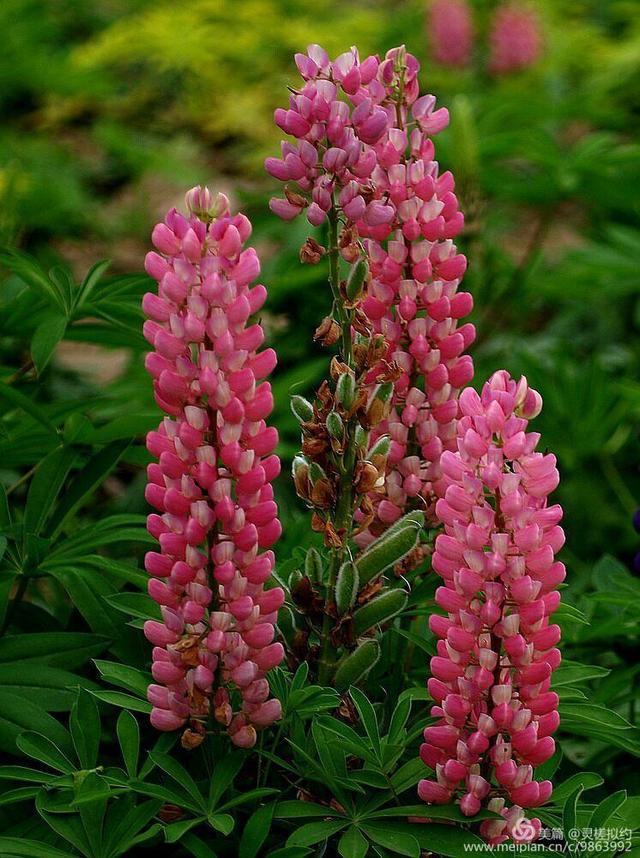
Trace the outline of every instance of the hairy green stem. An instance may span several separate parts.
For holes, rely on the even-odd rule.
[[[335,585],[340,567],[344,561],[352,526],[354,497],[353,482],[356,455],[353,420],[346,421],[345,430],[344,454],[337,491],[334,521],[335,530],[342,536],[342,546],[332,550],[330,570],[326,596],[326,602],[321,635],[321,652],[319,662],[319,680],[321,684],[327,684],[331,678],[335,667],[336,655],[331,639],[333,605]],[[342,329],[342,360],[354,371],[354,364],[351,334],[352,312],[345,307],[340,288],[338,232],[338,215],[334,204],[328,214],[329,229],[328,233],[329,279],[337,315]]]

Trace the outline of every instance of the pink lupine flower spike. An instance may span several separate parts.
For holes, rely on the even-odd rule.
[[[534,451],[540,436],[528,430],[528,421],[541,410],[541,397],[522,379],[517,383],[501,370],[486,383],[480,396],[469,387],[460,396],[461,417],[457,425],[457,451],[444,451],[441,461],[445,490],[435,509],[445,531],[436,540],[432,566],[444,583],[436,592],[436,601],[443,613],[430,616],[430,627],[439,640],[427,687],[435,703],[430,713],[439,720],[425,729],[421,758],[436,774],[435,780],[421,780],[418,789],[420,797],[428,803],[446,803],[457,797],[463,814],[473,817],[484,806],[501,814],[504,820],[486,820],[480,831],[491,844],[526,836],[534,840],[541,828],[538,818],[523,822],[525,810],[543,805],[552,794],[551,782],[534,780],[534,769],[552,756],[556,747],[552,735],[559,723],[558,695],[550,689],[551,675],[560,662],[560,628],[550,621],[561,600],[557,587],[565,578],[565,566],[554,557],[564,543],[561,506],[547,503],[559,480],[555,456]]]
[[[266,287],[252,284],[261,269],[255,249],[243,247],[251,234],[251,224],[243,214],[231,215],[227,198],[198,187],[186,194],[187,217],[172,209],[153,231],[152,239],[157,251],[147,254],[146,270],[158,283],[158,292],[144,295],[144,335],[153,347],[145,362],[153,381],[156,402],[166,414],[157,431],[149,432],[146,445],[157,461],[148,467],[147,501],[159,511],[148,518],[148,531],[160,541],[159,550],[146,554],[145,565],[150,574],[149,593],[161,606],[162,622],[147,621],[144,633],[154,646],[152,672],[155,681],[147,693],[152,706],[151,722],[160,730],[174,730],[189,724],[187,742],[200,742],[210,715],[226,728],[234,744],[248,748],[256,742],[256,729],[280,718],[280,701],[269,697],[268,671],[283,660],[283,645],[274,641],[274,622],[285,595],[280,587],[265,589],[275,562],[272,548],[281,531],[271,483],[281,469],[275,450],[278,432],[266,422],[274,404],[270,384],[265,380],[277,362],[273,349],[259,350],[265,337],[261,326],[249,320],[265,304]],[[232,694],[242,702],[234,714]]]

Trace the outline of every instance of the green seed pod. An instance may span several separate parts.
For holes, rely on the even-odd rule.
[[[377,385],[367,407],[367,416],[371,426],[376,426],[389,415],[391,400],[394,388],[393,383],[388,382]]]
[[[309,471],[309,461],[302,455],[297,455],[293,458],[292,465],[292,476],[296,490],[299,496],[306,497],[308,488],[307,482]]]
[[[408,595],[404,590],[396,589],[385,592],[353,612],[354,633],[359,636],[368,630],[387,621],[403,610],[408,600]]]
[[[312,420],[314,416],[313,407],[311,403],[303,397],[299,395],[295,395],[291,397],[290,404],[291,409],[294,415],[299,422],[308,422]]]
[[[293,592],[297,586],[303,578],[302,572],[297,569],[293,570],[289,577],[288,581],[288,585],[290,592]]]
[[[355,378],[351,372],[344,372],[338,379],[336,386],[336,400],[340,403],[347,409],[351,408],[355,400],[356,388]]]
[[[314,484],[322,479],[326,480],[327,478],[326,474],[320,465],[312,461],[309,465],[309,478],[312,484]]]
[[[346,691],[351,685],[356,684],[367,674],[380,658],[380,647],[378,641],[372,639],[364,642],[341,662],[334,677],[334,687],[340,692]]]
[[[389,435],[383,435],[377,439],[377,440],[368,452],[367,456],[370,460],[377,456],[383,457],[388,455],[390,448],[391,440]]]
[[[425,517],[423,512],[419,510],[414,510],[406,514],[391,525],[386,532],[387,535],[397,532],[408,525],[412,525],[422,529],[425,523]]]
[[[356,427],[354,435],[354,443],[357,448],[365,448],[368,442],[369,436],[369,432],[359,424]]]
[[[419,537],[420,527],[418,523],[412,520],[408,520],[400,527],[394,530],[390,529],[375,540],[356,560],[361,586],[367,583],[377,575],[398,562],[416,546]]]
[[[323,566],[321,556],[317,549],[311,546],[306,553],[304,568],[305,566],[305,573],[313,582],[321,582],[323,577]]]
[[[335,601],[339,616],[345,613],[355,604],[359,586],[358,570],[353,562],[345,562],[341,567],[339,571],[335,588]]]
[[[362,295],[364,284],[369,272],[367,260],[364,258],[360,258],[351,267],[346,283],[346,293],[349,300],[353,302],[359,300]]]
[[[344,425],[342,419],[338,413],[334,411],[331,411],[326,418],[326,424],[327,430],[330,436],[337,440],[342,440],[344,433]]]

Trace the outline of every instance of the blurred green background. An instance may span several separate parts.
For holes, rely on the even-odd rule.
[[[267,321],[270,338],[281,356],[275,384],[285,455],[297,445],[293,421],[288,418],[287,392],[310,388],[325,366],[309,335],[329,302],[320,268],[299,268],[296,253],[308,230],[304,223],[282,224],[269,214],[266,203],[276,184],[262,172],[262,158],[276,150],[280,134],[270,119],[296,77],[292,54],[314,40],[336,54],[356,42],[364,54],[402,43],[422,61],[422,90],[433,92],[451,109],[451,127],[437,138],[438,160],[455,174],[468,224],[460,243],[471,261],[464,285],[475,295],[477,383],[499,366],[526,373],[546,398],[540,426],[546,444],[558,454],[564,480],[559,493],[567,511],[568,561],[577,579],[583,566],[608,549],[630,564],[639,546],[630,522],[639,488],[637,420],[640,408],[638,327],[640,323],[638,200],[640,158],[637,137],[640,103],[640,5],[632,0],[541,0],[527,5],[537,13],[543,41],[543,56],[529,69],[494,78],[486,72],[486,34],[495,2],[476,1],[474,61],[464,69],[446,69],[430,60],[425,0],[324,3],[320,9],[300,0],[193,1],[187,4],[141,0],[4,0],[0,9],[3,50],[0,55],[0,243],[30,251],[47,267],[64,263],[81,279],[96,259],[111,258],[111,274],[140,272],[152,225],[195,182],[227,191],[252,217],[270,296]],[[91,408],[112,416],[136,403],[149,421],[154,410],[142,371],[137,299],[146,286],[141,278],[104,310],[122,321],[120,336],[82,317],[71,321],[53,362],[39,380],[45,397],[76,396],[79,390],[93,398]],[[31,338],[42,318],[33,293],[22,297],[23,317],[15,316],[21,283],[4,268],[1,321],[5,379],[28,361]],[[126,503],[142,508],[140,477]]]

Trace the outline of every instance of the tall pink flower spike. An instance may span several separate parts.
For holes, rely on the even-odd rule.
[[[467,0],[433,0],[428,11],[428,30],[431,58],[440,65],[456,68],[462,68],[468,65],[471,60],[474,36],[472,12]]]
[[[172,209],[153,230],[152,239],[157,251],[146,255],[145,269],[159,283],[158,292],[144,295],[144,335],[155,350],[147,355],[146,366],[152,377],[156,402],[168,416],[147,437],[147,448],[159,460],[148,467],[147,501],[159,511],[148,518],[148,530],[160,542],[160,551],[147,553],[144,564],[150,574],[149,593],[161,606],[162,622],[146,621],[145,636],[154,645],[152,671],[156,684],[149,685],[148,698],[152,705],[151,722],[159,730],[174,730],[189,724],[183,741],[200,742],[211,715],[226,728],[235,746],[250,747],[256,742],[256,729],[270,724],[282,716],[279,700],[269,697],[268,671],[280,663],[284,655],[282,644],[273,642],[276,617],[285,595],[280,587],[265,589],[274,565],[273,545],[282,533],[271,483],[280,471],[280,461],[273,452],[278,440],[277,430],[265,422],[273,407],[271,388],[265,379],[277,364],[273,349],[258,351],[265,337],[261,326],[249,320],[263,305],[267,295],[264,285],[249,286],[261,271],[255,249],[242,247],[251,235],[251,224],[243,214],[230,215],[228,199],[220,194],[214,199],[207,188],[196,187],[186,194],[187,217]],[[240,711],[233,713],[231,691],[240,701]]]
[[[436,780],[420,780],[417,793],[427,803],[447,803],[458,797],[462,813],[472,817],[484,806],[501,814],[504,820],[485,820],[480,831],[492,845],[511,839],[535,839],[540,833],[540,820],[524,820],[524,809],[543,805],[551,795],[552,783],[533,779],[534,768],[552,757],[556,746],[551,735],[559,725],[558,695],[550,690],[551,673],[560,664],[560,628],[549,620],[561,601],[557,587],[565,578],[565,566],[553,558],[564,544],[560,505],[548,505],[548,496],[559,482],[555,456],[534,451],[540,434],[527,431],[528,421],[541,411],[541,395],[528,387],[525,377],[517,383],[504,371],[496,372],[484,386],[480,397],[471,387],[461,393],[456,452],[445,451],[441,460],[445,490],[435,509],[445,531],[436,539],[433,567],[444,583],[436,592],[436,603],[446,614],[432,614],[429,627],[439,639],[427,687],[435,702],[431,712],[439,721],[425,729],[420,753],[424,763],[436,772]]]
[[[289,110],[276,110],[275,122],[299,142],[282,142],[282,159],[268,158],[265,167],[276,179],[295,182],[300,193],[287,189],[285,199],[271,201],[273,211],[288,220],[306,209],[308,219],[314,226],[323,222],[330,207],[335,204],[344,223],[361,238],[372,276],[360,307],[375,332],[383,334],[388,345],[385,361],[397,372],[391,416],[371,433],[372,445],[382,433],[391,436],[385,497],[371,495],[376,518],[356,539],[363,547],[410,507],[432,511],[440,482],[439,458],[444,449],[454,449],[458,390],[473,378],[473,360],[463,353],[476,336],[473,324],[457,325],[472,309],[472,296],[457,289],[467,264],[452,241],[465,224],[455,193],[452,173],[440,172],[430,137],[447,126],[450,116],[445,108],[437,109],[432,94],[419,97],[418,60],[402,48],[391,49],[382,62],[375,55],[361,61],[355,48],[331,62],[323,49],[313,44],[306,55],[296,54],[296,62],[306,83],[290,97]],[[372,386],[381,369],[378,365],[371,370]]]
[[[534,10],[528,6],[514,2],[499,7],[494,14],[489,35],[490,49],[489,70],[497,75],[515,72],[533,65],[538,59],[542,50],[542,36],[538,18]]]

